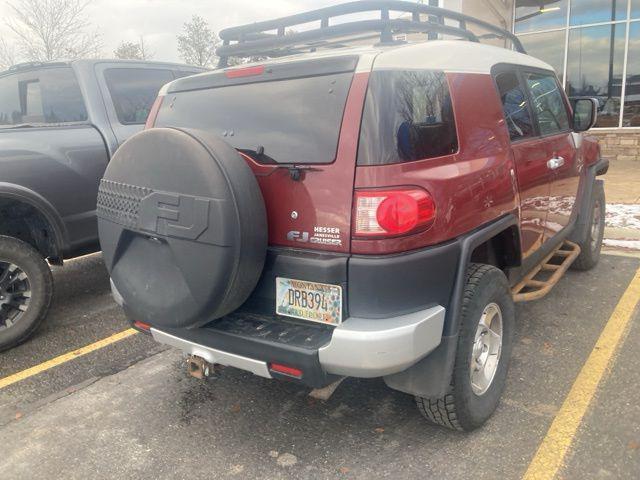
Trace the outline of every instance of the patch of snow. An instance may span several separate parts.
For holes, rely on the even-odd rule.
[[[618,248],[622,248],[634,250],[640,250],[640,240],[624,240],[608,239],[604,239],[602,243],[606,246]]]
[[[605,222],[607,227],[635,229],[640,230],[640,204],[606,204],[606,215]]]

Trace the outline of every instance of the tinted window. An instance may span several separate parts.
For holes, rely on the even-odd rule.
[[[533,125],[528,105],[528,100],[525,93],[522,88],[516,73],[512,72],[507,72],[497,75],[496,81],[503,108],[506,124],[508,128],[511,140],[517,140],[530,137],[534,135]]]
[[[342,118],[353,73],[337,74],[235,85],[179,93],[174,108],[162,107],[155,126],[179,125],[205,128],[224,137],[226,141],[236,148],[243,151],[262,163],[331,163],[335,158]]]
[[[44,70],[18,73],[0,77],[0,125],[41,124],[54,124],[72,122],[81,122],[87,120],[87,114],[83,99],[74,73],[71,68],[52,68]]]
[[[154,101],[161,87],[174,79],[173,73],[169,70],[155,69],[123,68],[106,69],[105,76],[119,121],[123,124],[144,124]]]
[[[532,101],[532,106],[536,115],[541,135],[548,135],[568,130],[569,128],[569,122],[566,107],[554,74],[536,74],[530,73],[525,75],[527,84]]]
[[[375,71],[370,77],[361,127],[358,157],[358,164],[367,165],[388,164],[442,156],[456,152],[458,147],[452,104],[445,75],[441,72],[423,71]]]

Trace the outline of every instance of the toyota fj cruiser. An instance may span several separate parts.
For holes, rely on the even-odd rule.
[[[550,66],[525,54],[516,36],[468,16],[424,5],[397,1],[363,1],[221,31],[220,70],[177,80],[164,87],[151,112],[146,130],[129,139],[112,158],[101,184],[98,201],[99,232],[114,295],[136,327],[150,332],[158,342],[177,347],[190,355],[189,365],[195,375],[209,375],[216,363],[243,369],[263,377],[296,381],[315,389],[332,389],[342,377],[382,377],[389,387],[414,395],[421,412],[433,423],[467,431],[482,425],[495,409],[504,387],[514,337],[514,301],[538,298],[548,291],[570,265],[585,271],[597,263],[602,239],[605,202],[602,182],[595,177],[608,169],[595,140],[579,134],[594,125],[596,111],[593,99],[575,99],[572,107]],[[380,12],[379,19],[330,24],[334,17],[366,10]],[[413,43],[396,40],[397,34],[438,36],[449,38]],[[229,57],[262,57],[264,61],[227,68]],[[480,44],[479,37],[512,41],[515,50]],[[285,34],[285,29],[315,20],[320,28]],[[375,45],[347,47],[347,39],[363,43],[376,31]],[[391,19],[389,11],[405,12],[408,17]],[[471,33],[473,25],[489,34]]]

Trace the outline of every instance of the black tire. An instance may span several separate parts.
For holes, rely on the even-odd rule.
[[[605,223],[606,203],[603,182],[597,181],[594,186],[593,193],[589,207],[588,226],[585,233],[584,238],[577,242],[581,249],[581,253],[571,266],[572,269],[582,271],[590,270],[598,263],[600,256],[604,233]]]
[[[462,302],[460,331],[458,341],[454,370],[449,388],[445,395],[440,398],[428,398],[416,397],[417,406],[425,418],[431,423],[457,430],[470,431],[483,425],[496,409],[505,386],[508,367],[512,349],[515,324],[515,310],[508,282],[503,272],[493,266],[481,264],[471,264],[467,270],[466,281]],[[500,353],[492,380],[488,381],[485,391],[479,394],[475,392],[471,380],[471,364],[476,334],[483,312],[490,308],[495,312],[495,304],[501,314],[501,327],[502,339]]]
[[[23,241],[8,236],[0,236],[0,287],[0,302],[2,311],[0,313],[0,351],[11,348],[27,340],[35,331],[45,318],[49,310],[53,293],[53,280],[51,270],[42,255],[31,246]],[[11,281],[18,277],[17,270],[9,271],[12,264],[27,276],[21,281],[22,287]],[[20,294],[20,290],[30,288],[31,295],[28,299]],[[17,311],[14,306],[23,304],[26,311]],[[10,299],[13,306],[7,304]],[[15,316],[10,320],[6,317]]]

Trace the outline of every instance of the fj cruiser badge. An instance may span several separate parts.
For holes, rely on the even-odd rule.
[[[308,243],[328,245],[341,246],[342,244],[340,233],[340,229],[336,227],[315,226],[313,233],[302,231],[289,231],[287,234],[287,239],[292,242],[294,241],[304,243]]]
[[[208,223],[210,200],[204,198],[163,192],[153,192],[142,199],[140,206],[139,225],[140,229],[161,235],[195,240],[207,229]]]

